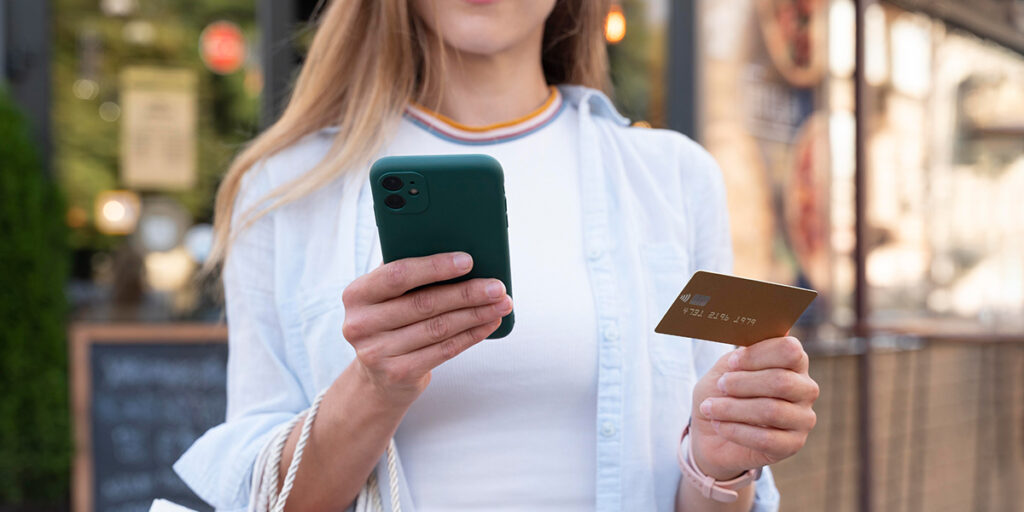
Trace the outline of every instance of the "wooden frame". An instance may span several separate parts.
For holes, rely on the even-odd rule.
[[[165,344],[169,343],[194,344],[227,343],[227,328],[223,325],[201,324],[72,324],[69,339],[70,369],[69,390],[71,398],[74,441],[74,450],[72,482],[72,511],[77,512],[93,512],[93,497],[92,446],[90,412],[92,401],[92,370],[90,364],[90,350],[93,344]]]

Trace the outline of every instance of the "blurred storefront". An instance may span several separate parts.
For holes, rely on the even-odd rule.
[[[697,136],[719,161],[727,181],[738,274],[816,288],[823,294],[801,322],[800,334],[814,360],[811,373],[822,386],[818,426],[804,451],[775,468],[786,510],[1010,510],[1019,508],[1024,458],[1024,248],[1024,213],[1019,198],[1024,186],[1024,1],[701,0],[697,3]]]
[[[878,325],[912,328],[926,321],[932,331],[939,325],[959,330],[970,328],[982,333],[1024,332],[1024,207],[1019,198],[1024,188],[1024,55],[922,13],[883,4],[873,6],[868,13],[869,48],[867,80],[872,89],[870,118],[869,191],[870,252],[867,261],[867,278],[872,291],[873,321]],[[1017,20],[1024,29],[1024,13]]]
[[[96,322],[219,321],[221,315],[215,283],[202,280],[199,271],[209,250],[214,191],[233,154],[278,112],[298,60],[303,37],[294,33],[314,9],[316,1],[282,2],[240,0],[153,2],[134,0],[54,0],[52,137],[54,141],[53,166],[68,200],[67,223],[71,229],[74,260],[70,293],[74,320]]]
[[[304,40],[292,33],[313,13],[315,2],[255,2],[244,0],[144,2],[133,0],[56,0],[54,5],[52,121],[53,165],[70,202],[67,217],[75,245],[74,294],[78,316],[99,320],[160,320],[216,317],[216,303],[204,300],[193,278],[204,257],[215,185],[233,153],[279,110]],[[818,338],[839,340],[856,319],[855,219],[854,8],[853,0],[748,0],[672,2],[665,0],[625,0],[614,5],[607,33],[618,105],[630,117],[656,126],[680,129],[700,140],[719,160],[728,182],[739,274],[814,287],[825,293],[804,323],[829,329]],[[1020,2],[989,0],[977,3],[999,10],[987,17],[983,8],[963,20],[943,2],[872,2],[865,17],[867,105],[865,273],[873,325],[903,328],[938,319],[981,332],[1024,331],[1024,250],[1018,192],[1024,177],[1021,123],[1024,113],[1024,68]],[[690,26],[697,36],[689,39],[676,34]],[[694,62],[680,80],[679,62]]]
[[[866,8],[866,141],[866,188],[865,273],[870,316],[864,320],[879,328],[910,328],[939,321],[979,332],[1024,332],[1024,253],[1020,245],[1023,213],[1016,198],[1024,185],[1024,125],[1024,57],[1014,49],[962,29],[960,25],[882,1]],[[811,286],[826,293],[807,322],[844,328],[855,324],[856,255],[854,45],[856,7],[853,1],[757,1],[702,2],[700,138],[721,163],[728,183],[739,274]],[[1017,5],[1003,1],[1005,16]]]
[[[221,173],[238,146],[254,135],[258,128],[262,82],[254,7],[249,0],[226,0],[214,2],[139,2],[132,0],[56,0],[55,5],[53,121],[55,148],[54,166],[68,201],[67,222],[72,230],[74,261],[70,296],[76,320],[99,322],[148,322],[218,318],[217,307],[194,278],[204,258],[209,236],[213,195]],[[212,39],[207,31],[221,29]]]

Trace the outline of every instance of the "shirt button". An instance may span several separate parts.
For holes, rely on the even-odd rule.
[[[597,260],[602,256],[604,252],[601,248],[597,247],[592,247],[588,252],[588,258],[591,260]]]
[[[605,421],[602,425],[601,429],[601,433],[603,437],[610,437],[615,435],[617,431],[616,426],[610,421]]]
[[[611,341],[616,341],[619,337],[619,331],[614,323],[610,323],[604,327],[603,331],[603,335],[606,340]]]

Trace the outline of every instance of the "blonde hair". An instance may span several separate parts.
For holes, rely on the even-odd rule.
[[[377,153],[396,126],[408,102],[419,101],[441,75],[441,70],[428,67],[427,51],[437,51],[444,65],[439,38],[434,38],[436,48],[431,48],[425,25],[410,9],[411,0],[334,0],[319,17],[316,33],[287,105],[279,119],[253,141],[234,159],[216,194],[214,244],[206,269],[211,270],[223,261],[236,235],[271,210],[306,196]],[[607,56],[603,36],[604,17],[608,9],[607,0],[559,0],[545,23],[542,64],[548,84],[570,83],[608,90]],[[294,181],[276,189],[241,216],[244,221],[232,231],[231,222],[243,178],[259,162],[328,126],[339,127],[331,148],[321,162]]]

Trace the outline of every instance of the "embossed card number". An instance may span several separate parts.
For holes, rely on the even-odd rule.
[[[685,286],[655,329],[657,333],[700,339],[736,345],[748,346],[766,339],[784,336],[818,295],[816,291],[774,283],[699,270]]]

